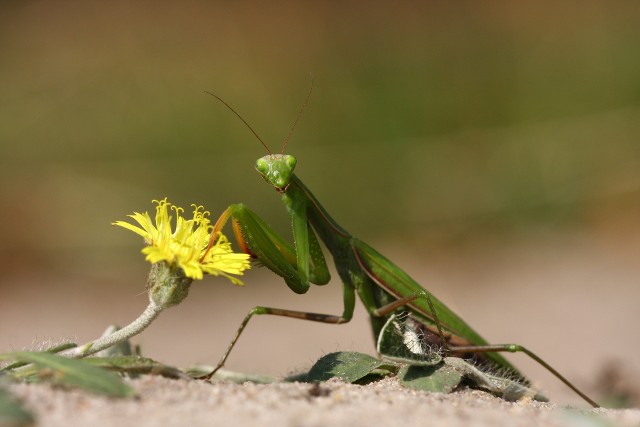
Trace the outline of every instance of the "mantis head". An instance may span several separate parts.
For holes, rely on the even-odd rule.
[[[269,154],[256,160],[256,169],[266,181],[276,188],[277,191],[284,193],[289,185],[297,161],[294,156],[284,154],[287,144],[304,109],[310,97],[313,86],[313,80],[311,80],[311,86],[306,99],[296,118],[292,127],[287,136],[283,145],[281,154],[273,154],[267,145],[243,117],[226,102],[218,96],[209,92],[205,92],[214,97],[222,103],[241,120],[260,142]]]
[[[260,158],[256,162],[256,170],[260,173],[262,177],[279,191],[284,192],[289,185],[292,174],[297,162],[296,158],[292,155],[278,154],[270,154]]]

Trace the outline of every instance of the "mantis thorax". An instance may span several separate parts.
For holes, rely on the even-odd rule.
[[[280,191],[284,191],[290,182],[291,176],[296,165],[297,161],[295,157],[291,155],[279,154],[270,154],[260,158],[256,162],[256,169],[266,181]]]

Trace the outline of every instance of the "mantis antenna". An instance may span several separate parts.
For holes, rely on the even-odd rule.
[[[256,132],[243,117],[226,102],[218,96],[208,91],[203,91],[212,96],[221,102],[239,118],[249,129],[259,141],[260,141],[267,151],[269,155],[273,155],[265,142],[264,142]],[[294,125],[295,128],[295,122]],[[286,147],[286,141],[285,144]],[[296,121],[297,123],[297,118]]]
[[[310,76],[310,88],[307,96],[303,104],[301,109],[298,114],[290,131],[286,138],[282,148],[281,154],[284,154],[285,152],[286,147],[291,136],[309,100],[313,89],[313,78],[314,77]]]

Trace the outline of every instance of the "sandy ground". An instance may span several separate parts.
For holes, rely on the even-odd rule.
[[[119,400],[93,396],[76,390],[67,391],[43,385],[15,385],[11,387],[14,393],[38,414],[40,427],[109,426],[213,426],[217,425],[252,426],[394,426],[489,426],[504,425],[524,427],[533,426],[636,426],[640,424],[640,410],[572,409],[552,404],[526,401],[509,403],[479,391],[468,390],[447,395],[412,391],[401,387],[391,378],[368,386],[356,386],[332,380],[319,386],[299,383],[282,383],[269,385],[217,383],[211,384],[200,381],[171,380],[158,377],[144,377],[130,382],[138,392],[137,398]]]

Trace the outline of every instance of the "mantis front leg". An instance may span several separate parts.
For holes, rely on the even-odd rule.
[[[212,240],[231,217],[237,243],[248,253],[259,260],[259,262],[285,279],[288,286],[296,293],[306,293],[310,282],[319,285],[326,284],[330,278],[325,259],[316,237],[307,224],[306,229],[306,250],[302,250],[297,246],[300,234],[296,234],[296,248],[276,233],[260,218],[252,210],[238,203],[226,209],[216,223],[212,235]],[[343,288],[343,299],[344,307],[342,315],[323,314],[260,306],[255,307],[249,311],[241,323],[228,347],[213,371],[200,379],[209,379],[222,367],[253,315],[272,315],[331,324],[347,323],[352,319],[355,303],[355,289],[346,282]],[[300,274],[299,262],[305,263],[307,273]],[[298,233],[305,233],[299,229]]]
[[[291,290],[298,294],[303,294],[307,292],[310,284],[323,285],[329,282],[330,276],[322,250],[315,235],[306,222],[303,229],[298,230],[294,233],[295,247],[271,229],[269,225],[250,209],[240,203],[228,207],[222,214],[215,224],[212,234],[212,239],[217,238],[217,232],[221,230],[230,218],[232,218],[234,233],[237,241],[243,250],[279,276],[283,277]],[[302,241],[306,242],[302,248],[300,246]]]

